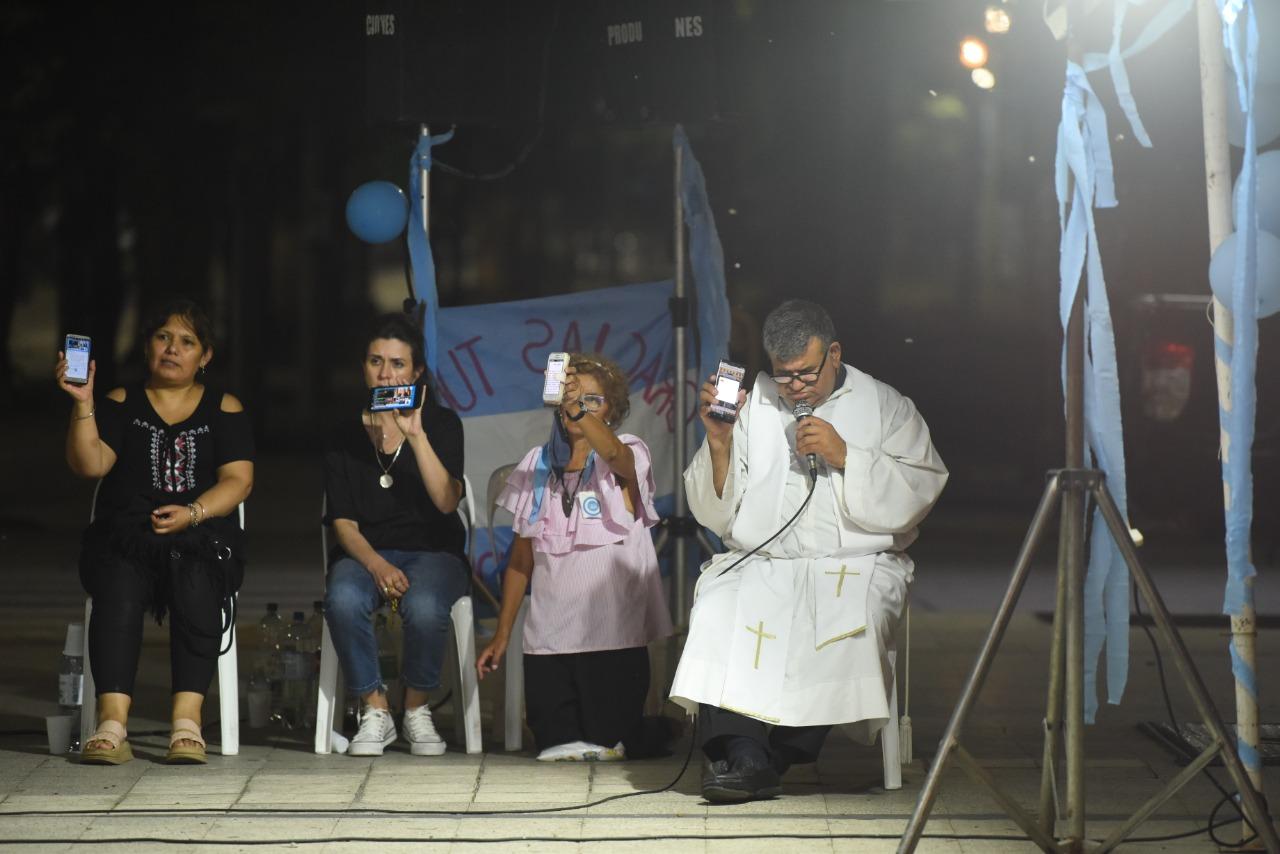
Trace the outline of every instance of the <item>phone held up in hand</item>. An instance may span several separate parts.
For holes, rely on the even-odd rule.
[[[394,410],[410,410],[420,408],[425,389],[420,385],[375,386],[371,391],[371,401],[369,407],[370,411],[375,412]]]
[[[716,392],[715,399],[709,407],[708,416],[729,423],[736,421],[738,406],[738,395],[745,377],[745,367],[726,360],[720,360],[715,379]]]
[[[568,352],[552,352],[548,356],[544,379],[542,397],[544,405],[559,405],[563,399],[569,356]]]
[[[87,384],[89,377],[89,367],[91,348],[91,339],[87,336],[68,333],[65,337],[64,353],[68,364],[65,379],[67,383],[82,385]]]

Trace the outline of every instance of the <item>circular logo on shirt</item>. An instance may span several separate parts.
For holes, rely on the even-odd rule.
[[[602,514],[602,508],[599,500],[595,495],[583,497],[582,506],[584,515],[588,518],[599,518]]]

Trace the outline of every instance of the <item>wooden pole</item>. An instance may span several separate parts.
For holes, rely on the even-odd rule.
[[[1210,255],[1233,232],[1231,159],[1227,133],[1227,107],[1226,64],[1223,45],[1223,22],[1213,0],[1197,0],[1197,11]],[[1246,581],[1242,613],[1231,618],[1233,643],[1243,662],[1256,674],[1256,616],[1253,593],[1253,581],[1252,577]],[[1235,693],[1238,742],[1258,750],[1257,698],[1237,678]],[[1234,344],[1234,322],[1230,308],[1214,297],[1212,301],[1214,334],[1229,354]],[[1215,345],[1215,363],[1219,403],[1223,411],[1231,410],[1231,366],[1219,356]],[[1261,794],[1263,783],[1262,768],[1246,764],[1245,769],[1255,789]],[[1231,449],[1224,426],[1220,425],[1220,454],[1224,467]],[[1229,511],[1231,498],[1224,483],[1224,504]],[[1242,835],[1249,836],[1248,827],[1242,827]]]

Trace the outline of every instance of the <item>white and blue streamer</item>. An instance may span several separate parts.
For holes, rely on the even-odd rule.
[[[1084,302],[1084,412],[1087,441],[1086,466],[1092,449],[1122,516],[1127,519],[1125,468],[1114,338],[1092,208],[1114,207],[1116,203],[1106,117],[1081,65],[1068,61],[1054,176],[1060,217],[1060,318],[1064,332],[1063,379],[1065,391],[1065,336],[1083,272],[1087,283]],[[1097,708],[1097,663],[1104,646],[1107,654],[1108,700],[1118,704],[1127,682],[1129,597],[1127,568],[1099,512],[1095,511],[1088,572],[1085,583],[1085,720],[1093,723]]]
[[[1217,0],[1224,25],[1224,41],[1235,73],[1240,106],[1246,120],[1245,147],[1235,217],[1237,254],[1232,285],[1233,346],[1215,335],[1216,357],[1231,367],[1230,408],[1219,407],[1220,423],[1226,437],[1223,453],[1223,475],[1227,490],[1226,525],[1227,578],[1223,612],[1235,616],[1252,606],[1253,590],[1246,580],[1256,574],[1250,551],[1253,499],[1251,456],[1255,428],[1257,335],[1257,250],[1255,90],[1259,39],[1253,0]],[[1233,675],[1240,686],[1257,702],[1256,672],[1241,658],[1233,639],[1230,645]],[[1254,747],[1238,739],[1237,748],[1241,761],[1250,772],[1261,773],[1261,758]]]
[[[436,330],[438,319],[439,305],[433,257],[429,239],[428,225],[423,216],[423,202],[422,170],[431,170],[431,147],[450,141],[455,133],[452,129],[444,134],[421,136],[410,161],[409,180],[411,205],[406,237],[410,255],[412,282],[415,298],[426,306],[424,322],[425,357],[429,374],[434,378],[437,374],[439,360]]]
[[[1114,0],[1112,40],[1108,54],[1085,54],[1082,64],[1085,70],[1091,72],[1105,67],[1109,68],[1117,99],[1128,120],[1135,137],[1144,147],[1151,148],[1152,143],[1140,117],[1131,89],[1124,61],[1142,52],[1155,43],[1175,25],[1192,9],[1193,0],[1169,0],[1156,12],[1143,30],[1130,46],[1122,50],[1121,45],[1124,24],[1129,7],[1145,5],[1148,0]]]

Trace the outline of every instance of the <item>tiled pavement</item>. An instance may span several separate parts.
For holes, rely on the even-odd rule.
[[[240,756],[212,756],[207,768],[160,765],[161,736],[136,737],[139,759],[119,768],[88,768],[47,754],[40,728],[53,703],[63,630],[84,606],[75,574],[76,545],[90,486],[47,476],[45,461],[58,458],[59,429],[34,429],[22,446],[35,448],[20,473],[0,483],[0,704],[0,851],[94,850],[155,851],[185,843],[211,851],[259,850],[574,851],[589,843],[592,851],[892,852],[925,777],[920,755],[931,755],[990,621],[1031,508],[992,519],[939,507],[914,553],[918,569],[912,596],[911,704],[917,760],[905,769],[902,790],[882,791],[879,752],[833,733],[816,768],[792,769],[779,800],[736,806],[709,806],[699,797],[697,760],[671,790],[586,806],[607,796],[663,787],[675,778],[689,747],[686,739],[669,759],[592,766],[541,765],[525,754],[451,752],[436,758],[411,757],[400,744],[379,759],[313,755],[308,740],[274,732],[244,731]],[[1028,808],[1037,801],[1049,626],[1039,616],[1053,604],[1053,572],[1042,565],[1034,573],[964,736],[964,744]],[[1138,722],[1165,718],[1154,658],[1140,628],[1131,631],[1130,681],[1121,706],[1104,705],[1087,735],[1088,836],[1102,838],[1179,769],[1164,750],[1136,731]],[[249,525],[253,561],[241,596],[241,627],[250,626],[268,600],[304,610],[322,591],[313,504],[294,501],[295,492],[320,493],[313,459],[265,457]],[[969,854],[1034,851],[988,795],[952,769],[926,831],[933,836],[1015,836],[1015,840],[929,838],[917,850]],[[1221,603],[1220,546],[1186,551],[1150,530],[1144,556],[1174,614],[1213,615]],[[159,730],[168,679],[167,631],[147,625],[131,730]],[[1222,618],[1183,633],[1221,712],[1230,716],[1234,702]],[[1200,777],[1170,801],[1137,833],[1157,837],[1200,829],[1220,796]],[[1280,672],[1276,629],[1263,628],[1258,643],[1263,721],[1280,721],[1280,704],[1268,678]],[[1280,586],[1266,583],[1279,568],[1273,551],[1259,559],[1259,614],[1280,614]],[[1206,852],[1217,848],[1202,834],[1179,841],[1126,844],[1125,851]],[[1171,672],[1175,710],[1185,717],[1191,706]],[[498,679],[482,684],[482,706],[491,710]],[[241,634],[242,662],[251,653],[252,631]],[[1280,792],[1280,773],[1267,771],[1267,790]],[[517,813],[559,806],[574,808],[557,812]],[[1051,561],[1052,542],[1041,551]]]
[[[450,752],[438,758],[412,757],[400,743],[377,759],[313,755],[304,740],[280,733],[248,731],[239,756],[212,756],[208,767],[169,767],[159,763],[164,741],[157,735],[135,738],[137,760],[117,768],[84,767],[44,752],[41,738],[8,735],[0,739],[0,848],[17,851],[156,850],[181,844],[217,852],[302,847],[308,850],[562,851],[590,844],[593,851],[853,852],[894,851],[926,770],[919,757],[904,770],[904,788],[888,793],[881,788],[880,750],[855,744],[835,731],[818,766],[793,769],[786,779],[786,794],[777,800],[732,806],[708,806],[698,794],[698,758],[670,790],[593,804],[606,797],[666,787],[676,777],[688,752],[687,737],[668,759],[608,764],[538,764],[527,754]],[[966,732],[965,743],[1022,804],[1034,808],[1040,783],[1038,723],[1043,694],[1042,663],[1049,633],[1042,620],[1016,617],[999,664]],[[1134,676],[1125,706],[1103,709],[1102,722],[1088,731],[1088,836],[1101,839],[1179,769],[1162,749],[1133,730],[1136,720],[1158,717],[1160,703],[1145,650],[1135,645]],[[960,682],[986,627],[987,618],[925,613],[914,617],[913,719],[917,754],[936,743]],[[920,852],[1010,852],[1035,850],[987,794],[954,768],[949,772]],[[1201,828],[1218,795],[1200,778],[1168,802],[1137,834],[1160,837]],[[1212,684],[1222,681],[1211,660],[1220,639],[1214,630],[1188,630],[1187,641],[1204,661]],[[1182,840],[1124,845],[1121,850],[1188,852],[1215,850],[1204,834]],[[156,729],[160,723],[139,718],[135,730]],[[1280,775],[1270,772],[1268,786],[1280,786]],[[926,694],[920,685],[943,686]]]

